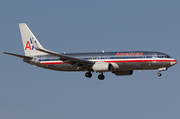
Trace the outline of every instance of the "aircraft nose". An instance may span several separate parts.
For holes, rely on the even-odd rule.
[[[170,63],[171,66],[176,64],[177,62],[177,60],[173,59]]]

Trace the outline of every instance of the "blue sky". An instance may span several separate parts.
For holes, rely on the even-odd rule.
[[[169,1],[167,0],[125,1],[116,0],[112,1],[104,0],[89,1],[85,0],[51,1],[43,0],[30,1],[18,0],[14,1],[6,0],[2,0],[0,6],[0,13],[1,17],[0,24],[1,41],[0,46],[0,51],[10,52],[20,54],[24,54],[18,23],[26,23],[43,46],[47,49],[62,53],[82,52],[119,51],[159,51],[167,54],[179,61],[180,57],[179,53],[180,49],[179,45],[180,19],[179,10],[180,12],[180,1],[176,0]],[[157,71],[134,71],[133,76],[126,76],[118,77],[111,73],[105,73],[106,78],[103,82],[97,79],[98,73],[93,73],[93,76],[90,80],[85,77],[83,72],[58,72],[35,67],[25,63],[21,59],[3,54],[1,54],[0,81],[0,118],[3,119],[47,119],[51,118],[55,119],[59,118],[68,119],[111,119],[109,118],[118,119],[145,119],[160,118],[167,119],[171,118],[176,119],[180,118],[180,95],[179,64],[172,67],[162,73],[162,77],[157,76]]]

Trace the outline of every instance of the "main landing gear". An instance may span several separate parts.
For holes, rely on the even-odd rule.
[[[100,80],[104,80],[105,76],[104,77],[103,73],[102,73],[98,75],[98,79]]]
[[[92,77],[92,73],[90,72],[86,72],[85,75],[87,78],[91,78]]]
[[[92,77],[92,73],[89,71],[90,72],[86,72],[85,75],[87,78],[91,78]],[[100,80],[104,80],[105,76],[104,77],[103,73],[102,73],[98,75],[98,79]]]

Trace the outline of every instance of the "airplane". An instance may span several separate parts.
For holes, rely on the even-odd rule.
[[[47,69],[59,71],[81,71],[86,72],[85,75],[88,79],[92,77],[92,72],[101,73],[97,76],[99,80],[104,80],[105,76],[102,74],[105,72],[111,72],[115,74],[117,76],[124,76],[131,75],[133,74],[133,70],[158,70],[158,76],[159,76],[163,75],[159,72],[166,70],[177,63],[177,61],[166,54],[158,52],[147,51],[143,51],[113,52],[107,52],[101,51],[103,52],[89,53],[59,53],[48,50],[42,47],[42,46],[28,27],[25,23],[21,23],[19,24],[25,55],[21,55],[12,53],[4,52],[3,53],[21,58],[22,58],[24,62],[28,63],[36,67],[41,67]]]

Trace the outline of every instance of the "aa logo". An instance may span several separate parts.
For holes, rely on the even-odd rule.
[[[33,50],[34,48],[34,46],[31,39],[35,39],[33,37],[29,39],[31,40],[26,42],[25,50],[30,49],[28,50]],[[36,40],[35,43],[37,44]]]

